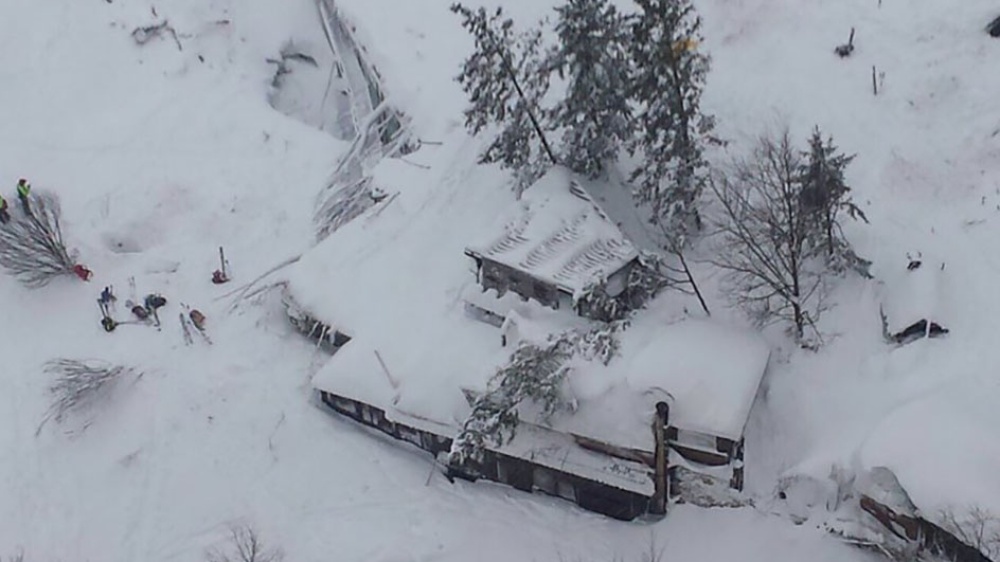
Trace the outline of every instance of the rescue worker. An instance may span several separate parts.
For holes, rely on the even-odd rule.
[[[159,308],[163,307],[167,303],[166,299],[162,295],[156,294],[150,294],[146,296],[144,301],[145,307],[151,311],[154,311]]]
[[[144,300],[145,307],[153,319],[153,323],[159,328],[160,322],[158,316],[158,309],[164,306],[167,301],[162,295],[156,294],[148,294]]]
[[[117,300],[110,286],[106,286],[102,291],[100,295],[99,300],[105,307],[107,307]]]
[[[135,305],[131,307],[131,312],[140,320],[144,321],[148,319],[150,314],[148,309],[140,305]]]
[[[114,319],[109,316],[103,316],[101,322],[102,326],[106,332],[113,332],[116,328],[118,324]]]
[[[0,194],[0,223],[6,224],[10,221],[10,216],[8,210],[8,205],[6,199]]]
[[[25,178],[20,178],[16,187],[18,197],[20,200],[25,213],[30,215],[29,196],[31,187]]]

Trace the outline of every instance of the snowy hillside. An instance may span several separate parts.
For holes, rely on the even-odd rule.
[[[23,550],[26,560],[196,561],[225,541],[228,526],[247,521],[291,560],[640,560],[652,541],[672,560],[869,560],[872,556],[842,543],[821,528],[832,516],[819,503],[796,515],[811,522],[794,527],[775,492],[792,476],[827,482],[833,465],[857,471],[888,465],[924,513],[979,505],[1000,513],[1000,488],[993,476],[1000,454],[995,432],[1000,385],[991,371],[1000,360],[990,327],[1000,308],[994,289],[1000,231],[1000,77],[995,72],[1000,43],[982,31],[995,2],[861,1],[702,0],[698,4],[713,65],[704,99],[732,153],[743,151],[764,128],[787,125],[800,141],[817,124],[857,157],[848,177],[871,225],[852,225],[846,235],[873,264],[876,281],[840,285],[820,328],[829,336],[819,353],[797,351],[777,329],[765,333],[776,353],[748,427],[747,492],[758,507],[722,510],[676,505],[663,521],[623,523],[586,512],[566,502],[486,483],[448,482],[423,454],[329,413],[315,399],[310,380],[330,359],[289,327],[276,292],[241,300],[231,293],[283,261],[304,253],[303,261],[264,280],[298,279],[331,296],[305,304],[359,326],[402,314],[407,327],[427,315],[459,315],[461,290],[475,281],[464,247],[487,236],[501,209],[515,203],[505,175],[474,163],[484,139],[471,139],[461,125],[465,96],[452,78],[472,44],[445,1],[340,0],[337,4],[380,75],[386,99],[408,117],[420,150],[377,167],[375,179],[394,201],[359,217],[315,247],[313,215],[335,167],[350,145],[349,100],[339,99],[331,55],[314,0],[176,0],[171,3],[4,0],[0,17],[12,31],[0,37],[0,193],[15,206],[14,183],[21,177],[61,198],[65,239],[95,275],[89,284],[68,276],[34,291],[0,275],[0,558]],[[906,276],[907,255],[920,252],[946,263],[937,305],[950,335],[894,349],[883,342],[878,306]],[[144,374],[117,387],[99,408],[44,425],[52,379],[42,365],[53,358],[99,359],[133,366]],[[160,291],[167,299],[160,328],[127,323],[106,334],[95,300],[107,284],[118,294],[115,315],[127,319],[125,300]],[[290,43],[318,64],[294,66],[286,90],[270,89],[280,54]],[[205,312],[210,340],[185,344],[178,318],[184,304]],[[716,315],[739,326],[746,323],[715,289],[717,274],[700,264]],[[556,0],[522,0],[504,5],[521,22],[547,15]],[[176,32],[137,46],[131,32],[166,20]],[[234,280],[218,287],[210,282],[222,245]],[[831,53],[856,26],[856,53],[844,61]],[[666,304],[677,318],[698,305],[676,294]],[[885,73],[878,97],[871,94],[871,65]],[[407,337],[389,325],[381,340]]]

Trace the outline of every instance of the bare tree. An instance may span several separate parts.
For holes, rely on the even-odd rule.
[[[55,374],[56,378],[49,389],[52,398],[52,402],[46,415],[39,427],[38,432],[49,419],[55,419],[56,423],[61,423],[69,413],[83,411],[94,406],[109,395],[111,388],[122,378],[132,378],[136,380],[141,377],[142,373],[130,367],[115,365],[102,361],[66,359],[57,359],[45,363],[44,370],[48,373]]]
[[[946,511],[941,514],[942,526],[956,538],[970,547],[974,548],[991,560],[1000,560],[1000,517],[987,510],[977,506],[972,506],[964,515],[960,516],[953,511]]]
[[[800,152],[793,148],[787,129],[777,138],[766,136],[761,138],[750,157],[736,161],[729,173],[717,174],[710,185],[722,209],[722,218],[715,224],[722,243],[714,264],[727,272],[728,291],[738,305],[747,310],[756,321],[762,325],[778,320],[791,321],[797,342],[804,343],[807,329],[818,337],[815,324],[823,307],[824,279],[808,243],[810,223],[801,203],[801,183],[798,176],[801,165]]]
[[[207,562],[281,562],[285,556],[280,548],[272,548],[266,545],[255,528],[248,524],[242,523],[229,526],[229,537],[227,543],[222,547],[210,549],[207,553],[206,558]]]
[[[45,192],[31,195],[28,213],[17,213],[6,225],[0,225],[0,265],[26,286],[34,288],[44,286],[57,276],[71,274],[75,265],[64,243],[61,230],[61,212],[58,200],[55,195]]]

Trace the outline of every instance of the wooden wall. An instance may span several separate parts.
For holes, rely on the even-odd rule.
[[[648,512],[650,498],[645,496],[586,479],[578,475],[540,466],[526,460],[487,450],[482,462],[448,471],[448,478],[457,477],[474,481],[480,478],[505,484],[526,492],[540,492],[574,502],[582,508],[622,520],[631,520]],[[413,444],[437,457],[439,453],[446,453],[450,450],[452,441],[451,437],[436,434],[388,420],[383,410],[362,402],[320,391],[321,401],[335,411],[360,423],[379,430],[397,439]]]

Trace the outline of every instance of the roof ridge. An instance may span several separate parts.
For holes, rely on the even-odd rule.
[[[592,270],[617,258],[624,258],[629,252],[621,252],[621,248],[632,248],[629,243],[614,239],[601,238],[593,241],[571,256],[553,276],[560,279],[569,279],[574,274],[588,270]]]
[[[529,241],[523,234],[530,222],[533,211],[528,210],[515,220],[508,223],[503,234],[493,241],[490,245],[486,247],[484,253],[493,255],[507,252]]]
[[[565,224],[530,251],[519,264],[524,268],[529,269],[543,262],[557,252],[560,247],[568,243],[579,239],[580,235],[579,227],[587,219],[587,212],[580,212],[567,224]]]
[[[581,183],[578,178],[573,177],[570,181],[570,186],[569,190],[571,194],[589,203],[600,218],[615,228],[623,239],[631,241],[629,236],[615,223],[605,211],[602,206]]]

